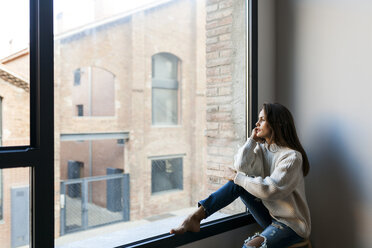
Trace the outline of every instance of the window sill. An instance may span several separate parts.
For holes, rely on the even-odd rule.
[[[178,193],[183,192],[183,189],[169,189],[171,190],[166,190],[158,192],[152,193],[151,192],[151,196],[155,196],[153,197],[160,196],[164,196],[166,194]]]
[[[75,120],[113,120],[118,118],[115,116],[73,116],[71,117]]]
[[[151,128],[181,128],[184,126],[180,125],[151,125]]]
[[[236,215],[216,220],[202,224],[201,227],[200,232],[196,233],[191,233],[189,232],[182,235],[164,234],[149,238],[138,241],[121,246],[115,248],[149,248],[176,247],[200,240],[225,232],[247,225],[255,223],[255,221],[252,215],[248,213],[242,213]]]

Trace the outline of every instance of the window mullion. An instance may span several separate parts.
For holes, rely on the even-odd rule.
[[[35,248],[42,247],[54,247],[54,110],[53,45],[53,0],[31,0],[30,5],[30,22],[31,26],[30,39],[30,94],[31,106],[30,110],[31,140],[31,146],[38,150],[38,159],[32,168],[31,179],[31,247]]]
[[[10,168],[15,168],[28,166],[32,166],[38,163],[39,161],[40,151],[37,149],[32,149],[28,148],[22,149],[18,147],[16,148],[18,149],[5,149],[1,151],[0,152],[0,167],[1,169]]]

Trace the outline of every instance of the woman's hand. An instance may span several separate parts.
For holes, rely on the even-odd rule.
[[[257,126],[256,128],[253,129],[251,134],[250,138],[254,139],[256,142],[260,142],[260,143],[262,142],[262,138],[260,138],[257,136],[258,130]]]
[[[237,173],[237,171],[229,167],[226,167],[224,171],[224,179],[231,181],[233,181]]]

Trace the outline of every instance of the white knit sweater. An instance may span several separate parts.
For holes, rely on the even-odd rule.
[[[258,143],[252,139],[250,137],[245,144],[240,148],[235,156],[234,167],[238,172],[234,180],[234,182],[242,187],[250,193],[260,199],[269,211],[272,217],[278,221],[285,224],[294,230],[300,236],[305,238],[309,237],[311,229],[311,223],[310,214],[305,195],[304,179],[302,169],[302,156],[300,152],[285,147],[281,147],[274,144],[269,146],[265,144]]]

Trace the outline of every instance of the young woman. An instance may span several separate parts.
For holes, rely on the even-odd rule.
[[[309,173],[309,163],[305,152],[298,138],[292,116],[288,109],[280,104],[272,104],[268,103],[263,105],[259,115],[259,119],[253,131],[251,136],[235,155],[234,168],[227,168],[223,177],[229,182],[205,199],[198,203],[199,207],[194,213],[187,217],[180,227],[171,230],[170,234],[181,234],[187,231],[196,232],[200,230],[200,221],[226,206],[239,197],[247,207],[257,222],[264,230],[260,233],[248,238],[244,243],[243,248],[263,247],[274,248],[283,248],[303,240],[310,235],[311,225],[310,214],[305,195],[304,178]]]

